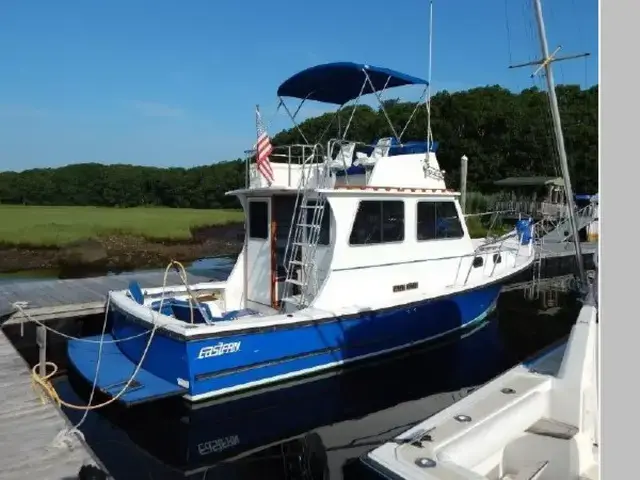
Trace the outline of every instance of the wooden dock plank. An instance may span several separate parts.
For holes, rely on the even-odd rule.
[[[55,446],[52,442],[58,433],[69,426],[67,419],[56,405],[49,402],[43,404],[31,386],[29,367],[0,329],[0,403],[2,407],[0,414],[0,478],[8,480],[31,478],[58,480],[68,478],[76,478],[81,465],[89,463],[96,464],[96,459],[88,446],[82,441],[72,449]]]
[[[86,282],[70,281],[59,280],[55,281],[52,281],[44,290],[49,293],[48,297],[53,297],[62,304],[70,304],[86,302],[92,299],[96,301],[101,300],[101,295],[85,286]]]
[[[59,318],[89,315],[103,313],[108,291],[126,289],[132,280],[138,281],[142,288],[162,287],[164,271],[149,271],[143,272],[78,279],[30,281],[26,282],[4,283],[0,284],[0,311],[7,314],[13,310],[12,305],[17,302],[26,302],[24,309],[32,317],[42,321]],[[212,279],[201,275],[188,274],[188,280],[190,284],[209,281]],[[171,271],[168,276],[167,285],[180,285],[181,281],[176,272]],[[10,324],[20,320],[23,315],[19,312],[15,312],[6,323]]]

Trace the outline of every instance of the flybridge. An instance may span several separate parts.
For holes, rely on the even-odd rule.
[[[271,165],[275,178],[271,183],[261,176],[252,162],[253,152],[247,159],[247,189],[327,189],[348,185],[403,187],[434,189],[445,189],[444,174],[440,169],[435,155],[438,147],[427,131],[427,139],[404,139],[407,129],[421,105],[427,105],[424,101],[428,85],[426,80],[386,68],[350,62],[339,62],[314,66],[293,75],[281,84],[277,92],[280,100],[278,108],[284,108],[305,143],[275,147],[271,157],[278,162]],[[338,128],[340,137],[326,140],[322,137],[310,141],[295,120],[306,101],[316,101],[339,106],[328,129],[343,108],[349,103],[356,107],[363,95],[375,94],[391,135],[379,139],[373,144],[350,139],[348,135],[356,109],[352,109],[348,121],[343,129]],[[381,94],[387,89],[418,84],[424,87],[421,97],[405,126],[401,130],[397,130],[386,111]],[[284,97],[300,99],[293,114],[284,101]]]

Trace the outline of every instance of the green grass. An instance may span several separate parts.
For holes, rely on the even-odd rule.
[[[206,210],[146,207],[130,208],[35,206],[0,205],[0,244],[11,245],[28,245],[38,247],[58,247],[78,240],[93,239],[109,235],[123,235],[140,236],[152,239],[167,239],[178,240],[190,238],[190,227],[217,225],[243,221],[243,212],[238,210]]]
[[[477,217],[467,217],[466,222],[468,231],[471,238],[484,238],[490,231],[492,235],[502,235],[509,232],[513,228],[508,225],[500,224],[494,225],[490,230],[488,225],[487,225],[481,221],[481,218],[476,216]],[[485,219],[489,219],[486,216]]]
[[[485,194],[478,192],[467,192],[466,201],[466,205],[465,212],[468,214],[483,213],[492,210],[492,206],[499,198],[499,194]]]
[[[190,227],[217,225],[243,221],[243,212],[238,210],[207,210],[149,207],[130,208],[35,206],[0,205],[0,244],[42,247],[58,247],[78,240],[93,239],[109,235],[140,236],[151,239],[164,239],[181,240],[190,238]],[[478,217],[467,218],[467,223],[471,237],[485,237],[488,228],[481,223]],[[474,204],[483,204],[481,195],[476,195]]]

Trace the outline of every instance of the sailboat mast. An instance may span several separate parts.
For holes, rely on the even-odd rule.
[[[542,13],[541,0],[533,0],[535,11],[539,37],[546,80],[549,100],[556,142],[564,184],[569,215],[578,268],[579,277],[583,287],[587,286],[587,280],[584,267],[578,229],[572,185],[571,184],[559,109],[556,95],[555,86],[551,65],[552,61],[549,52],[544,22]]]
[[[427,97],[426,101],[427,111],[427,157],[431,150],[431,146],[433,142],[431,127],[431,98],[432,64],[432,54],[433,32],[432,34],[433,26],[433,3],[431,0],[429,3],[429,49],[427,87]]]

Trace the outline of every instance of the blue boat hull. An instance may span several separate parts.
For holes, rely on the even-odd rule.
[[[323,319],[303,324],[284,325],[257,330],[193,339],[178,338],[161,329],[156,330],[142,367],[142,375],[150,374],[159,378],[156,382],[148,382],[141,378],[135,390],[119,397],[125,403],[137,403],[163,396],[182,395],[192,401],[198,401],[321,371],[333,367],[423,343],[468,327],[485,318],[494,308],[501,289],[500,283],[414,304],[376,311],[364,312],[353,316]],[[112,396],[117,394],[113,385],[120,385],[130,376],[147,346],[149,336],[144,334],[148,327],[117,307],[112,307],[110,314],[113,339],[137,338],[109,344],[109,354],[121,356],[105,374],[101,373],[97,385],[104,392]],[[71,364],[89,381],[93,383],[98,345],[70,341],[68,349]]]
[[[337,375],[329,374],[294,380],[246,394],[231,395],[223,401],[201,402],[190,408],[171,402],[160,402],[133,409],[104,409],[100,412],[112,424],[125,431],[128,438],[145,451],[141,462],[153,457],[182,472],[185,477],[202,480],[202,469],[215,467],[206,478],[233,478],[239,464],[233,462],[239,456],[252,455],[245,461],[257,467],[251,478],[270,478],[262,469],[266,466],[258,457],[270,455],[269,448],[276,448],[278,454],[283,444],[309,443],[307,433],[317,428],[364,417],[400,404],[431,396],[440,392],[456,391],[485,382],[503,368],[503,351],[499,340],[498,323],[479,322],[475,327],[465,330],[470,336],[455,334],[408,351],[407,355],[393,355],[363,363],[362,368],[351,368]],[[75,383],[76,377],[72,375],[74,386],[85,400],[89,394],[87,382]],[[429,378],[429,382],[411,381],[417,368]],[[83,412],[75,411],[71,419],[75,424]],[[422,405],[428,409],[429,401]],[[109,439],[101,438],[108,445]],[[478,356],[479,348],[484,354]]]

